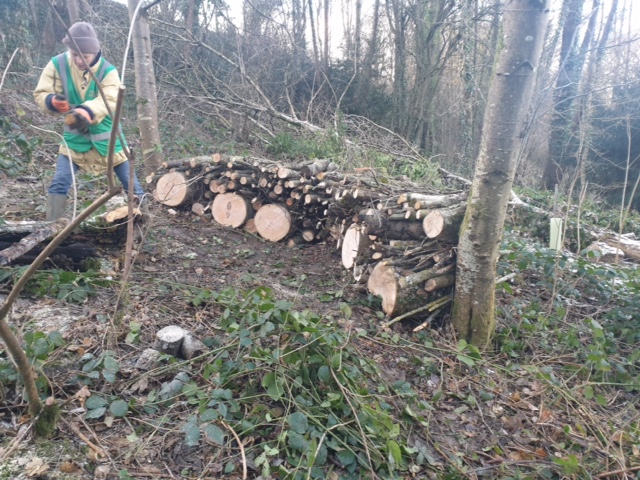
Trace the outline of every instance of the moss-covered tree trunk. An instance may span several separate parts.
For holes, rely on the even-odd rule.
[[[148,14],[144,8],[140,8],[137,18],[133,19],[133,15],[138,5],[141,0],[128,0],[129,15],[133,24],[133,31],[132,40],[134,53],[138,122],[143,152],[143,158],[146,175],[158,170],[163,161],[158,124],[158,108],[155,77],[153,65]]]
[[[539,0],[507,0],[505,4],[501,49],[489,93],[485,114],[481,145],[467,210],[460,233],[453,315],[453,325],[461,337],[480,347],[487,347],[495,330],[495,289],[494,284],[499,243],[502,235],[507,206],[516,170],[516,162],[520,139],[535,80],[535,69],[541,54],[547,19],[547,2]]]

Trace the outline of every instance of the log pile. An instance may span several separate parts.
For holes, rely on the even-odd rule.
[[[325,158],[302,165],[286,165],[263,159],[217,154],[164,163],[162,170],[146,178],[148,183],[155,183],[154,199],[166,206],[188,208],[196,215],[209,215],[219,224],[233,228],[241,228],[274,242],[284,241],[291,246],[335,238],[341,251],[343,266],[351,272],[355,281],[366,285],[372,294],[381,296],[383,309],[390,317],[406,314],[419,306],[448,295],[454,282],[455,256],[453,248],[457,243],[457,234],[464,215],[467,193],[428,194],[411,182],[379,179],[371,169],[359,169],[352,173],[340,173],[336,164]]]

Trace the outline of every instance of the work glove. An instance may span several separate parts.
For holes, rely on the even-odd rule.
[[[50,103],[52,108],[58,112],[62,113],[66,113],[70,110],[70,106],[67,100],[66,96],[59,94],[55,94],[51,99]]]
[[[87,133],[92,122],[91,114],[86,110],[82,108],[77,108],[72,110],[65,116],[64,121],[65,124],[72,129],[77,131],[83,134]]]

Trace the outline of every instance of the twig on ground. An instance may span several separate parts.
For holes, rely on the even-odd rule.
[[[23,440],[31,430],[38,418],[31,422],[27,425],[25,425],[19,430],[18,434],[11,442],[9,447],[0,457],[0,461],[4,464],[21,444]]]
[[[221,420],[220,422],[226,429],[230,431],[233,436],[238,444],[238,447],[240,450],[242,460],[243,472],[243,477],[242,475],[243,480],[247,480],[247,462],[243,443],[242,442],[237,434],[234,429],[229,426],[228,424]]]
[[[420,307],[394,318],[387,322],[382,324],[380,328],[381,329],[387,328],[402,320],[427,310],[431,311],[435,309],[438,309],[452,301],[452,297],[443,297],[421,307]]]
[[[105,450],[91,442],[78,428],[78,427],[74,425],[63,417],[61,417],[62,422],[66,425],[90,448],[95,452],[97,457],[100,458],[100,457],[107,458],[108,456]]]
[[[603,478],[616,475],[638,471],[640,470],[640,466],[636,466],[632,467],[624,468],[612,471],[605,472],[601,474],[596,475],[595,479],[596,478]]]
[[[340,382],[337,377],[333,369],[334,368],[330,368],[331,373],[334,380],[342,392],[345,399],[354,413],[354,418],[362,435],[362,443],[365,451],[372,476],[374,479],[378,478],[373,467],[373,464],[370,453],[367,443],[367,437],[359,419],[357,414],[358,410],[354,408],[354,407],[345,388]]]

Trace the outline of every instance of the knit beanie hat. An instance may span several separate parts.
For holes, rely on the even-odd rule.
[[[91,24],[86,22],[77,22],[70,27],[67,35],[61,42],[70,49],[76,52],[79,48],[81,54],[92,54],[100,52],[100,44],[97,38],[96,32]],[[77,48],[71,39],[72,37],[77,45]]]

